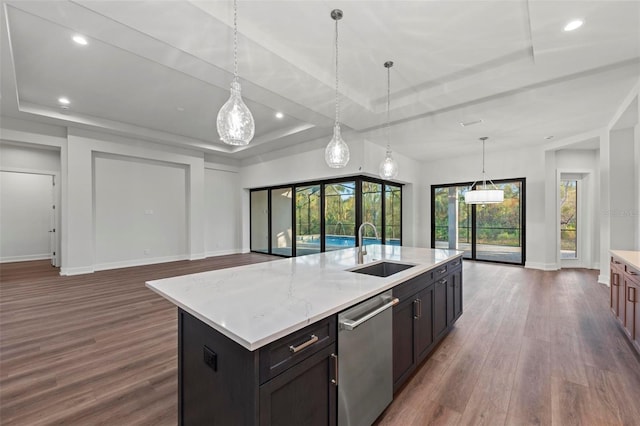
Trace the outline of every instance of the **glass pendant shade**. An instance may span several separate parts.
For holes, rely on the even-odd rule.
[[[226,103],[222,106],[217,116],[217,130],[221,140],[225,143],[230,145],[241,146],[247,145],[253,139],[255,132],[255,125],[253,117],[250,111],[242,99],[241,94],[241,87],[238,81],[234,80],[231,85],[230,96]]]
[[[391,151],[388,149],[386,155],[384,159],[380,164],[379,169],[379,174],[381,178],[386,179],[392,179],[397,176],[399,171],[397,162],[393,159]]]
[[[489,204],[502,203],[504,200],[504,193],[502,190],[494,189],[477,189],[466,192],[465,197],[464,195],[466,204]]]
[[[332,168],[342,168],[346,166],[350,159],[350,155],[348,146],[342,138],[339,124],[335,123],[333,136],[325,150],[325,160],[328,166]]]

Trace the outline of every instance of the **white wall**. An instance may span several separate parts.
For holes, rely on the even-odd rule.
[[[93,168],[94,225],[95,233],[94,239],[95,249],[94,270],[100,270],[128,266],[179,260],[188,258],[187,240],[186,195],[186,170],[184,166],[116,155],[95,154]]]
[[[206,164],[205,175],[205,245],[206,257],[237,253],[241,251],[242,229],[241,210],[240,206],[241,194],[239,183],[239,174],[237,169],[218,164]]]
[[[607,213],[610,217],[610,248],[616,250],[632,250],[636,247],[635,240],[638,224],[638,216],[634,212],[637,204],[635,198],[637,182],[633,182],[636,175],[635,166],[635,151],[634,128],[628,128],[611,131],[610,136],[610,205]]]

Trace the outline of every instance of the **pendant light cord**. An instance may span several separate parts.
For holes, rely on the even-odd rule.
[[[237,83],[238,77],[238,71],[237,48],[237,0],[234,0],[233,4],[234,8],[234,15],[233,19],[234,25],[234,52],[233,50],[234,58],[234,81],[236,81]]]
[[[385,127],[386,131],[387,145],[387,151],[390,151],[389,130],[390,122],[390,69],[391,65],[387,66],[386,65],[388,64],[385,64],[386,68],[387,68],[387,122]]]
[[[339,96],[338,87],[339,83],[338,70],[338,30],[338,18],[335,21],[335,42],[336,56],[335,61],[336,65],[335,80],[335,124],[338,125],[339,123]]]

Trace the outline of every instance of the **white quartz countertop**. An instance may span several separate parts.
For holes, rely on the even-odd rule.
[[[149,288],[172,302],[176,305],[249,350],[255,350],[308,325],[345,309],[391,288],[398,284],[462,255],[462,251],[379,245],[367,245],[368,254],[364,257],[364,265],[357,265],[356,248],[309,255],[152,281],[145,283]],[[350,272],[350,269],[382,260],[414,264],[415,266],[385,278]]]
[[[640,251],[632,251],[614,250],[610,250],[611,254],[622,260],[634,268],[640,270]]]

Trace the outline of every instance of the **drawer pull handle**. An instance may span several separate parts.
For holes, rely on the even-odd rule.
[[[437,271],[438,274],[442,274],[447,272],[447,267],[445,267]]]
[[[447,283],[447,280],[448,279],[444,278],[440,280],[439,283],[444,285],[445,284]]]
[[[612,283],[612,285],[616,286],[620,286],[619,281],[619,274],[617,273],[613,273],[613,277],[614,279]]]
[[[332,353],[331,356],[334,362],[334,366],[335,376],[332,380],[331,378],[331,383],[335,385],[336,386],[338,386],[338,377],[339,373],[338,366],[338,356]]]
[[[636,288],[634,287],[628,287],[627,290],[627,301],[633,303],[637,303],[636,298]],[[631,290],[633,290],[633,294],[634,296],[632,300],[631,296]]]
[[[312,334],[310,340],[307,341],[299,345],[294,347],[293,345],[289,346],[289,348],[290,352],[295,353],[296,353],[317,342],[319,339],[317,336]]]
[[[628,271],[629,274],[633,276],[639,275],[635,272],[633,271],[632,271]]]

